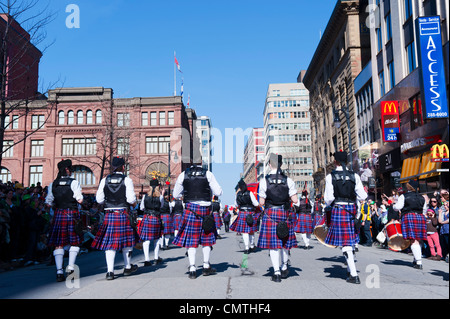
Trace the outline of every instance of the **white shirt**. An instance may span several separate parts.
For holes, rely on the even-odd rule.
[[[209,183],[212,193],[213,196],[218,196],[218,197],[222,195],[222,189],[221,187],[218,183],[214,175],[209,171],[206,172],[206,177]],[[173,193],[173,197],[175,198],[179,198],[183,196],[184,188],[183,183],[185,175],[185,172],[182,172],[178,177],[174,187]],[[191,203],[197,204],[201,206],[209,206],[211,205],[211,201],[194,201]]]
[[[250,192],[250,196],[252,203],[255,207],[259,206],[259,202],[256,199],[253,193],[254,192]],[[236,201],[235,199],[235,207],[238,207],[239,206]]]
[[[396,211],[400,211],[404,206],[405,200],[405,198],[403,194],[398,198],[398,201],[393,205],[393,209]],[[423,214],[426,214],[428,207],[427,202],[426,204],[426,200],[423,207]]]
[[[129,177],[125,176],[124,182],[126,187],[126,199],[129,204],[133,206],[136,201],[136,196],[134,190],[134,186],[132,181]],[[105,200],[104,188],[105,186],[106,177],[101,180],[99,187],[96,194],[96,200],[99,204],[103,204]],[[105,208],[105,210],[118,209],[116,208]],[[118,172],[116,173],[120,174],[124,173]]]
[[[267,185],[266,178],[263,178],[259,183],[259,195],[260,197],[265,199],[266,197]],[[289,197],[291,197],[295,195],[297,195],[297,189],[293,180],[288,177],[287,180],[287,185],[289,189]],[[274,169],[269,172],[269,175],[276,174],[276,170]],[[295,203],[293,204],[299,206],[299,201],[295,204]]]
[[[83,200],[82,190],[80,184],[77,180],[73,180],[71,184],[70,185],[71,189],[73,192],[73,198],[78,202],[82,200]],[[48,191],[45,202],[47,205],[52,206],[54,201],[54,196],[52,192],[52,184],[54,183],[51,183],[48,188]],[[66,176],[68,177],[61,177],[64,178],[70,178],[70,176]]]
[[[324,197],[325,202],[328,206],[331,205],[334,200],[335,200],[333,184],[332,183],[332,177],[330,173],[326,177],[326,181]],[[358,202],[364,200],[368,197],[368,195],[364,189],[364,187],[358,174],[354,174],[355,176],[355,191],[357,198]],[[335,171],[341,171],[343,170],[342,166],[337,166]],[[338,202],[334,204],[347,204],[349,203],[344,203]]]

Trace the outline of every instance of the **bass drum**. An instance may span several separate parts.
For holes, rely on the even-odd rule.
[[[402,234],[401,227],[401,223],[395,220],[390,222],[385,226],[386,236],[388,239],[388,246],[391,250],[396,251],[400,251],[404,250],[410,246],[410,240],[408,240],[404,239]]]
[[[325,243],[325,240],[327,236],[329,227],[329,223],[327,221],[329,217],[331,220],[331,215],[327,217],[327,213],[328,212],[324,213],[315,227],[313,232],[318,241],[325,246],[331,248],[336,248],[336,246],[330,245]]]

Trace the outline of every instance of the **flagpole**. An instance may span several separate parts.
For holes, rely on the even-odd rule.
[[[173,65],[174,63],[174,96],[176,96],[176,65],[174,61]],[[176,57],[176,53],[174,50],[174,60]]]

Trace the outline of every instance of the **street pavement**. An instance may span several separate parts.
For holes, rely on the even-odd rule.
[[[42,264],[0,273],[0,299],[177,299],[194,301],[199,299],[220,300],[333,299],[449,299],[449,264],[443,261],[423,260],[423,271],[412,268],[412,255],[371,247],[360,246],[356,256],[356,263],[361,281],[359,285],[346,283],[347,270],[341,250],[337,248],[329,248],[322,245],[313,237],[311,241],[312,249],[302,250],[303,242],[298,234],[299,248],[292,249],[290,257],[290,276],[279,284],[271,281],[272,268],[267,250],[261,250],[245,255],[242,237],[233,232],[226,233],[222,232],[222,239],[218,239],[211,254],[211,265],[218,270],[215,275],[206,277],[201,274],[202,266],[202,255],[201,248],[197,248],[197,257],[198,277],[194,280],[188,278],[188,261],[183,248],[173,247],[160,253],[165,262],[155,266],[143,267],[144,258],[142,250],[134,249],[132,262],[140,267],[132,276],[123,277],[123,260],[121,252],[116,254],[116,280],[110,281],[105,280],[106,264],[103,252],[93,251],[77,257],[80,279],[57,283],[55,279],[55,266]],[[64,258],[65,266],[68,258]]]

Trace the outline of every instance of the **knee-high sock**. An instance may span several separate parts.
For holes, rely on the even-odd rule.
[[[146,261],[150,261],[150,255],[149,257],[150,251],[149,253],[150,244],[150,240],[147,240],[143,242],[143,246],[144,260]]]
[[[196,257],[196,248],[188,248],[188,250],[187,250],[190,266],[190,271],[195,271],[196,269],[195,265]]]
[[[80,250],[80,247],[75,246],[71,246],[69,251],[69,255],[68,268],[70,270],[74,270],[74,266],[75,264],[76,258]]]
[[[106,260],[107,266],[107,272],[114,272],[114,268],[116,251],[114,250],[106,250],[105,253]]]
[[[250,248],[254,248],[255,244],[255,240],[254,242],[255,236],[251,234],[249,235],[250,243]]]
[[[64,249],[55,249],[53,253],[55,259],[55,263],[57,271],[58,274],[62,274],[64,273],[62,268],[63,266]]]
[[[158,240],[154,240],[154,258],[155,260],[159,258],[159,254],[160,248],[159,241],[162,239],[156,239]]]
[[[242,233],[242,237],[244,242],[245,248],[247,251],[249,248],[249,234],[247,233]]]
[[[122,252],[124,260],[124,264],[126,269],[130,269],[131,267],[131,257],[133,249],[132,247],[126,247],[122,249]]]
[[[169,246],[170,236],[171,235],[165,235],[165,246],[168,247]]]
[[[174,230],[174,237],[176,237],[178,233],[178,230]]]
[[[417,263],[418,264],[422,264],[422,259],[421,261],[422,256],[421,247],[419,242],[417,241],[411,245],[411,249],[415,260]]]
[[[286,270],[289,258],[289,251],[286,249],[282,248],[281,251],[281,270]]]
[[[305,244],[305,246],[309,246],[309,239],[307,234],[306,233],[302,233],[301,235],[302,239]]]
[[[355,263],[353,252],[353,248],[351,246],[347,246],[342,248],[342,251],[346,259],[347,263],[347,267],[350,273],[353,277],[357,276],[356,264]]]
[[[202,248],[203,254],[203,268],[209,268],[210,266],[209,262],[210,258],[211,247],[209,246],[205,246]]]
[[[274,274],[280,274],[280,251],[277,249],[271,249],[269,252],[272,264],[274,270]]]

